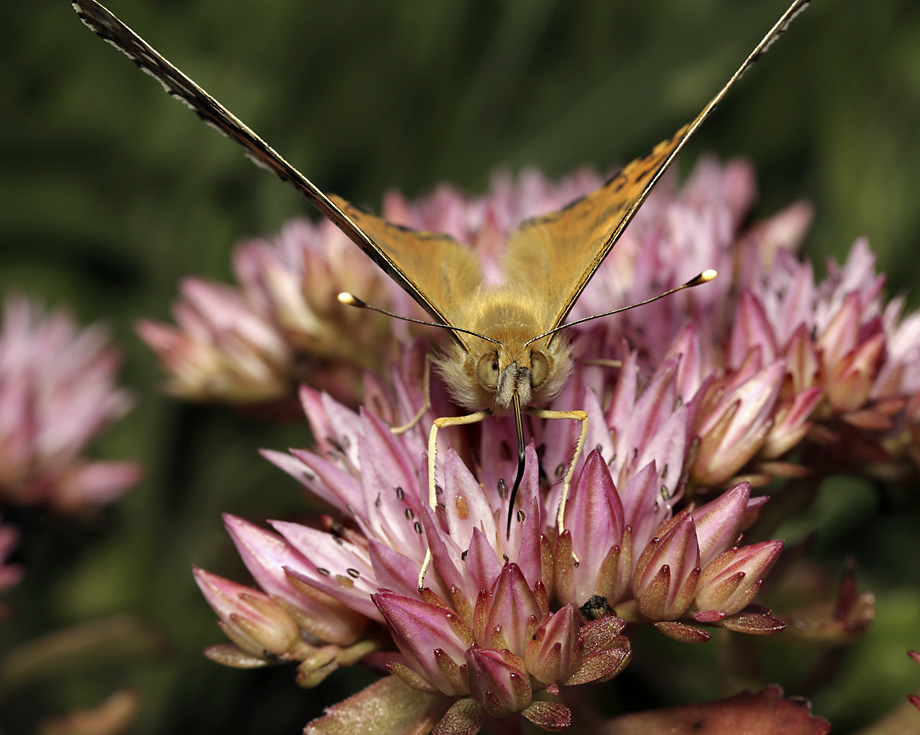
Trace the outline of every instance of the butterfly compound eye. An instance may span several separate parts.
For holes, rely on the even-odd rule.
[[[481,384],[488,389],[494,389],[497,387],[499,375],[499,368],[498,357],[496,353],[492,352],[483,356],[480,360],[477,367],[477,376]]]
[[[537,351],[533,351],[531,357],[531,382],[533,388],[537,388],[546,380],[549,369],[548,361],[545,355],[541,352]]]

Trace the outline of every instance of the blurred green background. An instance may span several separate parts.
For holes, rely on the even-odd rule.
[[[315,691],[296,690],[290,668],[256,672],[226,670],[201,658],[201,647],[223,639],[191,579],[191,563],[245,581],[220,522],[222,510],[256,520],[295,513],[305,508],[297,485],[258,457],[257,447],[302,446],[308,439],[305,422],[282,427],[249,421],[222,409],[179,405],[158,395],[158,365],[132,332],[137,318],[167,319],[180,277],[194,275],[229,280],[231,247],[241,238],[274,232],[293,215],[314,215],[304,200],[243,158],[238,148],[208,128],[80,23],[66,0],[6,3],[0,37],[3,110],[0,144],[0,292],[14,291],[73,308],[82,322],[106,320],[127,357],[122,380],[137,395],[137,409],[99,442],[100,457],[140,459],[148,470],[144,483],[96,520],[80,524],[32,513],[3,512],[26,533],[18,557],[28,570],[24,582],[6,597],[20,614],[0,627],[2,650],[76,623],[130,611],[151,624],[167,644],[146,654],[112,649],[91,662],[53,662],[32,681],[0,692],[0,729],[5,733],[31,732],[39,717],[97,703],[125,683],[142,692],[142,711],[134,732],[298,732],[306,721],[359,685],[339,674]],[[584,163],[604,170],[642,153],[695,115],[785,8],[785,0],[428,1],[290,0],[238,3],[209,0],[111,0],[111,9],[230,108],[322,188],[375,207],[388,186],[416,196],[443,180],[482,191],[492,170],[535,164],[554,177]],[[806,248],[816,259],[844,255],[855,237],[867,234],[893,292],[907,291],[918,304],[920,211],[920,5],[913,0],[817,0],[727,99],[678,161],[686,172],[701,152],[753,160],[761,187],[760,217],[802,197],[816,205],[816,220]],[[904,560],[918,516],[916,500],[895,499],[895,517],[879,516],[873,495],[861,487],[832,494],[817,549],[838,570],[848,550],[857,552],[865,582],[877,585],[887,620],[872,643],[851,653],[851,687],[818,701],[818,712],[854,727],[903,698],[917,678],[902,650],[919,646],[918,572]]]

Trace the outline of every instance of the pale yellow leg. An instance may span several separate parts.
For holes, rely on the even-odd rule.
[[[423,393],[424,397],[422,406],[413,418],[408,422],[404,424],[390,429],[393,434],[398,435],[403,433],[411,429],[418,424],[427,411],[431,408],[430,383],[431,364],[434,359],[432,353],[426,354],[423,378]]]
[[[428,499],[429,505],[433,509],[437,507],[437,496],[435,476],[437,441],[437,434],[438,430],[451,427],[472,424],[481,421],[491,414],[487,409],[469,415],[453,417],[443,417],[435,419],[430,432],[428,446],[428,485],[429,495]],[[423,590],[424,577],[431,562],[431,551],[429,546],[418,579],[418,589]]]
[[[588,425],[588,418],[586,412],[580,410],[564,411],[556,411],[544,409],[535,409],[531,408],[526,411],[535,417],[545,419],[567,419],[579,421],[581,424],[579,436],[570,462],[563,479],[563,483],[557,515],[557,531],[562,534],[564,514],[570,487],[574,474],[577,461],[583,450],[586,441]]]

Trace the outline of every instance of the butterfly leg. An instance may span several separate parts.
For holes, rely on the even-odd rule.
[[[414,417],[404,424],[390,428],[391,432],[396,435],[401,434],[411,429],[418,424],[425,414],[431,407],[430,385],[431,365],[434,360],[433,354],[427,353],[425,359],[423,378],[423,402],[421,407]]]
[[[475,413],[463,416],[437,418],[433,423],[429,436],[428,449],[428,498],[429,506],[434,510],[437,506],[437,487],[435,474],[437,443],[437,432],[441,429],[457,426],[468,425],[482,421],[491,414],[487,409]],[[432,558],[431,551],[429,546],[418,578],[418,589],[422,590],[424,586],[424,578]]]
[[[558,411],[543,409],[531,409],[527,412],[538,418],[547,419],[567,419],[580,421],[580,432],[571,459],[564,475],[560,500],[556,519],[558,532],[562,534],[564,514],[570,487],[574,474],[577,462],[582,452],[587,438],[588,420],[587,412],[581,410],[563,411]]]

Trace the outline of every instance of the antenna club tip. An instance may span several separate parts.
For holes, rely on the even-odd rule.
[[[341,292],[336,296],[339,302],[345,305],[359,307],[363,306],[364,304],[352,294],[348,292]]]
[[[714,269],[707,269],[677,289],[675,290],[679,290],[683,288],[692,288],[708,282],[714,279],[719,273]]]

